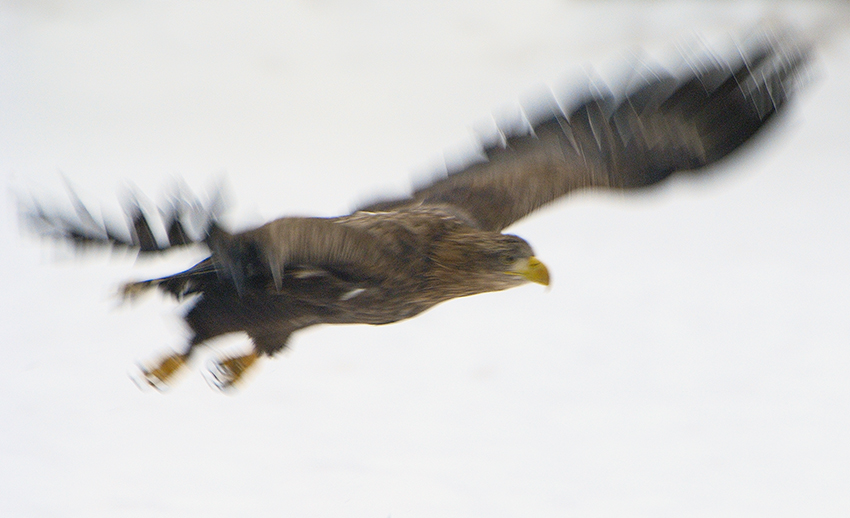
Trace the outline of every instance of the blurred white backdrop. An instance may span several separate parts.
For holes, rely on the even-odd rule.
[[[0,295],[0,513],[4,516],[283,516],[421,517],[596,516],[846,516],[850,509],[850,260],[847,84],[850,64],[846,3],[778,2],[609,1],[293,2],[163,1],[16,2],[0,4],[0,180],[10,194],[0,197],[3,285]],[[139,391],[126,377],[136,361],[148,360],[184,339],[177,304],[154,297],[119,307],[113,293],[124,280],[168,273],[190,266],[202,251],[194,250],[147,262],[109,253],[77,255],[19,233],[13,191],[67,204],[61,178],[67,176],[89,204],[119,215],[119,194],[131,184],[154,199],[178,177],[200,192],[224,177],[235,205],[226,221],[237,229],[283,215],[336,215],[374,196],[405,192],[412,182],[469,151],[475,130],[548,86],[565,92],[595,73],[607,78],[638,58],[672,62],[710,42],[721,45],[765,20],[788,23],[820,40],[814,79],[765,145],[697,180],[684,178],[642,195],[582,194],[563,201],[510,228],[529,241],[554,274],[551,292],[534,286],[449,302],[411,321],[383,327],[317,327],[295,335],[289,352],[270,362],[235,396],[211,391],[200,376],[205,357],[166,395]],[[242,336],[218,341],[223,349],[243,347]]]

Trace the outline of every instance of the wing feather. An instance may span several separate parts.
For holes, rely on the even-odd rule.
[[[312,271],[323,271],[345,281],[355,282],[360,280],[383,278],[391,271],[398,270],[398,258],[388,251],[380,238],[367,231],[342,224],[335,218],[280,218],[252,230],[232,235],[214,226],[207,243],[212,253],[211,258],[219,274],[229,279],[240,293],[247,284],[260,282],[264,286],[270,279],[279,290],[287,275],[291,275],[293,270],[306,268]]]
[[[588,99],[566,114],[554,100],[545,100],[529,133],[507,136],[484,150],[484,159],[416,191],[408,198],[375,203],[360,209],[367,211],[387,211],[415,205],[450,205],[463,212],[482,229],[499,231],[533,211],[574,190],[586,188],[630,189],[655,184],[675,172],[698,169],[721,159],[742,145],[761,129],[788,100],[800,78],[808,58],[807,49],[787,38],[762,36],[728,62],[712,58],[690,68],[688,75],[680,78],[661,70],[619,101],[608,91],[588,93]]]
[[[216,190],[208,203],[204,204],[193,194],[186,189],[182,189],[171,197],[165,210],[159,208],[160,218],[152,218],[135,196],[125,202],[125,224],[119,224],[107,218],[96,219],[67,182],[68,193],[73,209],[73,214],[58,210],[48,210],[41,203],[34,201],[28,205],[21,203],[21,219],[39,234],[61,240],[69,241],[79,248],[96,247],[116,247],[137,250],[140,254],[158,253],[174,248],[203,242],[225,208],[222,190]]]

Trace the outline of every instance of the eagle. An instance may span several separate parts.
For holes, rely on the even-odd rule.
[[[186,303],[185,321],[192,334],[184,348],[140,368],[140,379],[158,389],[167,387],[200,347],[221,334],[246,333],[253,346],[249,353],[220,358],[210,367],[213,383],[222,390],[236,385],[260,357],[271,357],[286,348],[293,332],[319,324],[387,324],[411,318],[446,300],[536,283],[548,286],[551,274],[523,238],[502,232],[521,218],[569,193],[584,189],[633,190],[655,185],[678,172],[697,172],[738,150],[780,113],[801,85],[810,51],[792,38],[763,33],[743,41],[728,57],[709,53],[700,60],[690,60],[684,72],[672,73],[658,66],[640,73],[630,69],[632,80],[619,93],[591,84],[572,100],[543,99],[518,128],[500,129],[469,163],[414,190],[410,195],[371,203],[343,216],[333,217],[283,217],[246,231],[230,232],[218,225],[219,202],[204,205],[188,195],[177,199],[157,219],[133,204],[123,229],[108,221],[96,219],[72,191],[74,213],[51,212],[38,204],[29,210],[29,220],[38,224],[40,231],[80,245],[127,246],[147,255],[190,244],[208,247],[210,257],[174,275],[125,284],[121,292],[129,298],[154,287]],[[206,218],[200,232],[192,232],[188,221],[200,215]]]

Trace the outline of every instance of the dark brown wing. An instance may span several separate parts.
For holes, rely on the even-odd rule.
[[[290,276],[303,277],[320,276],[333,277],[342,284],[378,280],[403,269],[405,259],[389,251],[380,237],[358,228],[341,224],[333,218],[281,218],[249,231],[232,234],[213,224],[205,241],[212,255],[188,270],[165,277],[126,284],[123,289],[124,297],[131,297],[150,288],[156,287],[179,298],[195,293],[203,292],[209,287],[225,280],[241,295],[247,287],[281,290],[285,279]]]
[[[179,298],[201,292],[225,279],[241,294],[246,286],[263,287],[271,285],[279,290],[286,275],[330,275],[345,283],[386,277],[388,272],[399,270],[398,257],[387,249],[379,237],[354,226],[341,224],[332,218],[281,218],[249,231],[233,234],[224,231],[215,222],[223,206],[221,190],[216,191],[210,202],[204,203],[185,189],[171,197],[164,207],[147,212],[137,200],[126,203],[126,223],[122,225],[95,217],[69,186],[69,194],[73,211],[48,210],[35,201],[23,210],[23,219],[40,234],[68,241],[81,248],[111,246],[137,250],[140,254],[157,253],[196,242],[207,246],[213,255],[188,270],[170,276],[126,284],[122,291],[124,296],[131,297],[150,288],[156,287]]]
[[[70,242],[79,248],[113,246],[137,250],[142,254],[162,252],[172,248],[203,242],[225,207],[223,191],[218,188],[207,203],[203,203],[194,194],[183,188],[173,194],[162,207],[155,209],[155,215],[145,210],[135,196],[124,203],[126,220],[123,224],[104,218],[95,218],[66,180],[67,189],[73,209],[72,213],[46,208],[40,202],[20,203],[22,221],[41,235]]]
[[[215,227],[206,243],[212,251],[212,262],[222,275],[230,279],[238,291],[253,280],[271,280],[276,288],[280,289],[285,276],[295,268],[299,268],[332,275],[353,282],[386,277],[390,272],[399,270],[401,258],[390,252],[380,237],[361,229],[341,224],[334,218],[299,218],[280,218],[253,230],[235,234],[229,234]]]
[[[508,136],[497,145],[484,149],[484,159],[414,192],[410,198],[376,203],[360,209],[366,211],[386,211],[414,205],[448,205],[465,212],[479,228],[499,231],[538,208],[576,189],[594,187],[625,189],[653,185],[677,171],[697,169],[723,158],[757,133],[786,102],[798,82],[807,59],[807,51],[786,40],[762,37],[729,62],[712,59],[691,68],[688,76],[678,77],[665,73],[658,74],[622,99],[597,93],[566,114],[553,99],[545,104],[540,121],[528,124],[533,130],[527,134]]]

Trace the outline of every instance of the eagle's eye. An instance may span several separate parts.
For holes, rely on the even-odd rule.
[[[516,262],[518,258],[517,254],[516,254],[512,252],[504,253],[501,257],[501,262],[505,265],[511,265]]]

